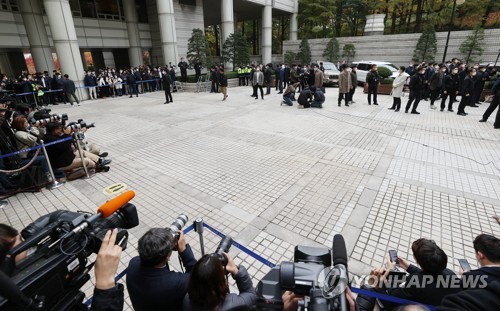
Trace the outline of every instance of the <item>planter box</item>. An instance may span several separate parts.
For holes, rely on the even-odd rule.
[[[392,84],[380,84],[377,90],[377,94],[386,95],[390,95],[392,91]],[[368,93],[368,85],[369,84],[365,83],[364,88],[364,93]]]

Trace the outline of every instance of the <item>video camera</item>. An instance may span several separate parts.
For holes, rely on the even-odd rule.
[[[283,309],[282,292],[286,290],[305,296],[304,300],[300,301],[298,310],[322,311],[333,310],[348,310],[345,292],[348,283],[347,262],[347,254],[344,240],[341,235],[335,235],[332,249],[302,246],[296,246],[294,253],[294,262],[284,262],[272,268],[257,285],[257,309],[267,311]]]
[[[15,284],[29,303],[34,300],[43,301],[43,306],[38,306],[44,310],[70,310],[79,309],[85,296],[79,289],[90,279],[89,272],[95,263],[87,264],[88,258],[92,253],[98,253],[106,231],[118,227],[117,243],[124,249],[128,238],[127,229],[137,226],[139,222],[136,207],[128,202],[136,195],[133,191],[128,191],[101,205],[96,214],[92,214],[59,210],[41,217],[21,231],[21,235],[26,240],[16,247],[10,250],[3,262],[1,269]],[[13,301],[19,301],[18,297],[9,297],[4,294],[10,291],[0,284],[0,305],[1,310],[16,310],[20,307],[26,310],[26,306],[15,306]],[[36,248],[35,252],[18,263],[15,262],[15,256],[31,248]]]

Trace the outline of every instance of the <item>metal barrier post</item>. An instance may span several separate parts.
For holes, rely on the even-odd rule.
[[[82,148],[80,142],[80,140],[78,136],[78,133],[74,133],[74,137],[76,141],[77,146],[80,157],[82,161],[82,165],[86,174],[86,178],[90,178],[95,175],[94,174],[90,175],[85,163]]]
[[[41,144],[44,155],[47,162],[50,174],[52,178],[52,184],[47,185],[46,189],[47,188],[49,190],[55,189],[63,185],[65,183],[56,181],[55,175],[48,156],[43,140],[40,140]]]
[[[195,232],[197,232],[199,236],[200,242],[200,247],[202,256],[206,255],[205,254],[204,244],[203,235],[203,218],[198,218],[193,222]]]

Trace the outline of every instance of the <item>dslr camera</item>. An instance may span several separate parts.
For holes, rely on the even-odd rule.
[[[20,301],[14,297],[0,297],[0,310],[16,310],[32,308],[34,303],[41,310],[80,310],[85,295],[80,289],[90,278],[89,272],[95,263],[88,263],[88,257],[93,253],[97,254],[100,248],[105,234],[109,229],[118,228],[117,242],[122,248],[126,247],[128,236],[128,229],[135,227],[139,224],[137,211],[135,205],[121,201],[117,201],[122,206],[105,218],[103,212],[93,214],[59,210],[41,217],[20,232],[25,241],[10,251],[1,264],[1,269],[16,285],[30,305],[15,305],[13,301]],[[29,249],[36,249],[34,253],[16,264],[15,256]]]

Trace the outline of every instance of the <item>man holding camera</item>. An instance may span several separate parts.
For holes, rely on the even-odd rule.
[[[192,250],[186,241],[182,231],[178,231],[178,239],[173,231],[167,228],[153,228],[148,231],[139,239],[138,248],[139,256],[134,257],[129,263],[126,282],[131,301],[136,311],[149,310],[181,310],[183,299],[187,292],[189,275],[196,263]],[[186,273],[171,271],[169,267],[168,262],[174,250],[177,250],[184,266]]]

